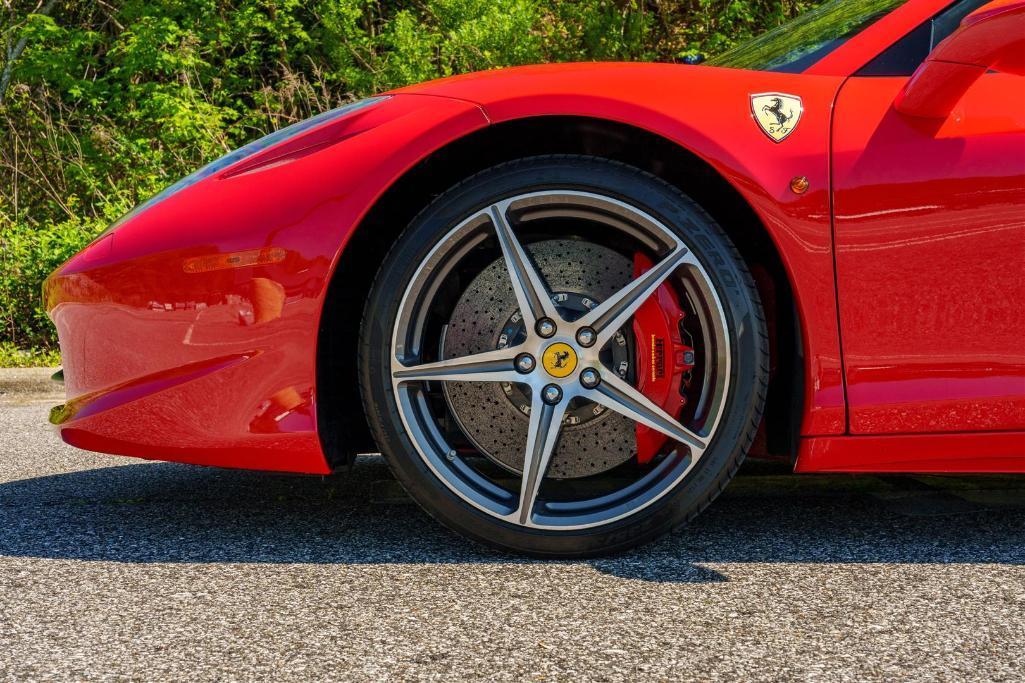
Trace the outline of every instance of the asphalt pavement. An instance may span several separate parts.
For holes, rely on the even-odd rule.
[[[407,500],[378,457],[362,457],[352,473],[326,478],[229,471],[85,453],[63,445],[45,422],[49,406],[57,400],[39,372],[27,371],[16,389],[11,371],[0,371],[0,680],[404,680],[408,679],[562,681],[601,680],[1022,681],[1025,677],[1025,481],[1023,477],[796,477],[764,464],[747,467],[722,497],[688,529],[641,550],[615,558],[578,562],[534,562],[478,548],[441,528]]]

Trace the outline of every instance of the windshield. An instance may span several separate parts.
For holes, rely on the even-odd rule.
[[[708,61],[710,65],[747,69],[795,73],[802,72],[878,19],[907,0],[833,0]]]

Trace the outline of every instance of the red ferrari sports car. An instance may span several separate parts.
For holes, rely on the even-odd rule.
[[[541,556],[583,556],[616,551],[650,540],[692,519],[725,487],[747,453],[792,458],[796,472],[1025,472],[1025,1],[860,0],[830,3],[704,64],[563,64],[477,73],[405,88],[341,107],[267,136],[215,161],[136,208],[48,278],[43,297],[59,334],[68,402],[51,415],[65,442],[90,450],[207,465],[324,474],[341,469],[359,452],[382,452],[408,493],[437,519],[479,542]]]

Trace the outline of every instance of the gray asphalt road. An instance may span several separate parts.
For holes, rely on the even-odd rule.
[[[45,424],[47,403],[0,396],[0,477],[0,679],[379,680],[386,679],[607,680],[1023,680],[1025,667],[1025,478],[958,479],[794,478],[750,468],[710,510],[685,532],[625,557],[585,562],[532,562],[477,549],[438,527],[401,496],[380,460],[364,458],[351,476],[322,479],[217,470],[88,454],[61,445]]]

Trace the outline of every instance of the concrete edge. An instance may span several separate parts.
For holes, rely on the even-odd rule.
[[[51,379],[52,375],[60,368],[54,367],[41,367],[37,368],[0,368],[0,401],[51,400],[58,402],[63,401],[64,395],[63,385]]]

